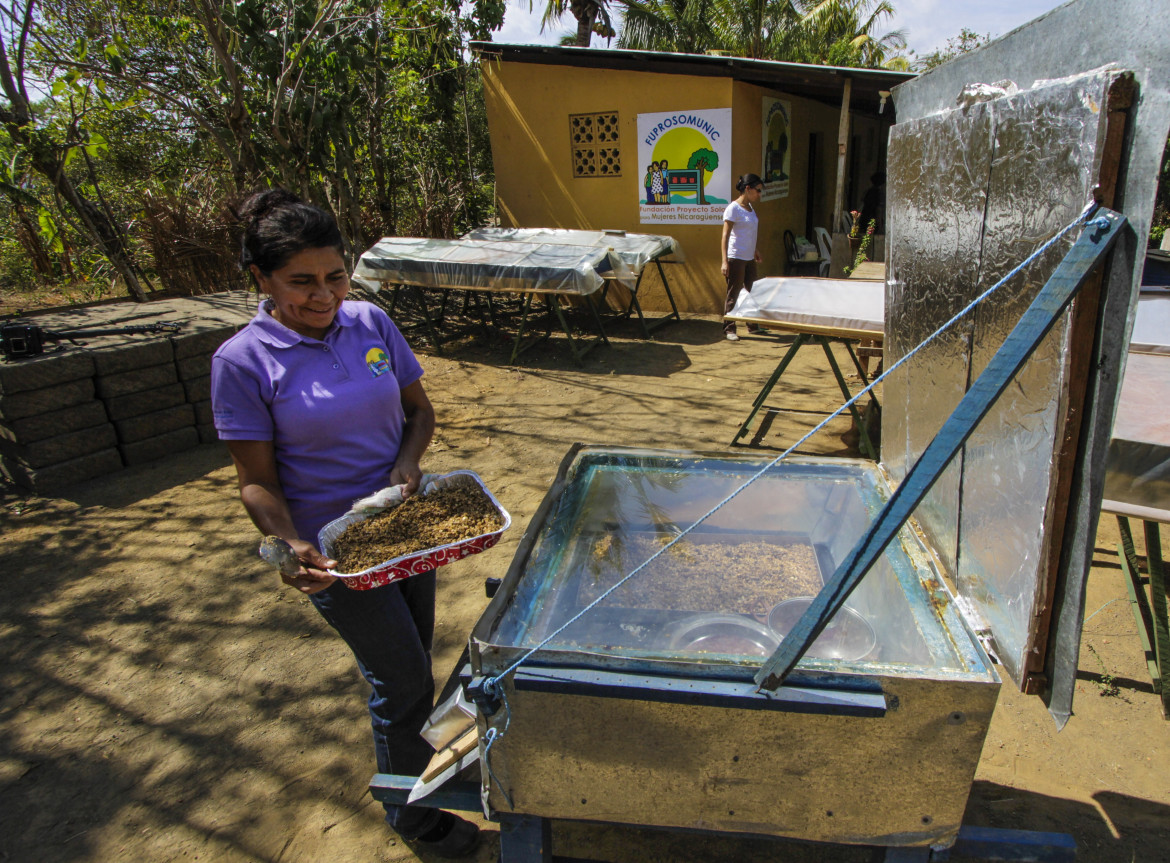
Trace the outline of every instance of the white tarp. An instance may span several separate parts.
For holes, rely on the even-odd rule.
[[[742,291],[729,316],[734,317],[753,318],[790,324],[794,330],[805,326],[871,334],[871,338],[882,339],[884,324],[884,282],[875,280],[806,278],[762,278],[755,282],[750,293]]]
[[[1130,341],[1130,352],[1164,354],[1170,354],[1170,291],[1162,289],[1143,290],[1140,294]]]

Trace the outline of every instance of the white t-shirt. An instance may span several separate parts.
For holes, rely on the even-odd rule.
[[[758,228],[758,218],[756,212],[741,205],[734,199],[726,208],[723,217],[724,221],[732,223],[728,244],[728,258],[751,261],[755,257]]]

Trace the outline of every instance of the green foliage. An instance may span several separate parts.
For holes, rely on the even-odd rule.
[[[28,287],[36,282],[36,274],[33,268],[31,259],[15,236],[5,235],[0,240],[0,290],[11,291],[19,291]]]
[[[957,57],[976,49],[988,43],[991,39],[990,34],[979,34],[967,28],[963,28],[958,36],[948,39],[945,47],[934,51],[916,60],[912,65],[915,70],[922,72],[927,71]]]
[[[860,241],[853,262],[843,268],[843,273],[847,277],[863,263],[869,260],[868,254],[876,228],[876,220],[870,220],[864,233],[860,235]],[[856,239],[859,235],[859,225],[856,220],[860,214],[853,210],[854,222],[849,235],[850,239]]]
[[[1150,245],[1156,247],[1160,245],[1166,230],[1170,225],[1170,140],[1168,140],[1163,155],[1158,181],[1155,202],[1155,207],[1151,225],[1150,240]]]
[[[711,0],[631,0],[625,4],[618,47],[694,53],[714,52],[746,57],[828,65],[878,68],[896,59],[895,52],[905,48],[905,37],[899,30],[877,36],[877,27],[895,11],[888,0]]]
[[[596,34],[608,40],[616,36],[608,0],[547,0],[541,21],[541,32],[556,25],[569,13],[577,22],[576,32],[571,35],[567,34],[559,41],[563,45],[585,47],[590,45],[592,35]],[[535,9],[535,0],[529,0],[529,11]]]
[[[190,5],[166,0],[45,0],[39,3],[24,70],[34,90],[48,95],[35,108],[27,144],[0,138],[0,154],[21,176],[0,180],[0,217],[11,226],[20,222],[16,198],[23,194],[27,220],[49,258],[46,277],[109,278],[81,215],[65,206],[42,174],[27,169],[36,154],[57,165],[97,215],[108,214],[110,242],[123,245],[144,274],[154,273],[164,285],[184,290],[229,279],[233,249],[225,210],[255,189],[280,184],[334,212],[354,253],[382,234],[450,235],[488,219],[493,207],[492,167],[478,70],[463,59],[465,40],[488,38],[502,23],[506,0],[476,0],[465,7],[456,0],[335,0],[314,4],[253,0],[211,0]]]

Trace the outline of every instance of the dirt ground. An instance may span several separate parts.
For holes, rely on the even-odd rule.
[[[55,498],[31,498],[4,489],[0,575],[0,859],[7,861],[395,861],[419,859],[384,826],[367,788],[373,766],[362,684],[350,654],[303,597],[286,588],[256,556],[258,536],[238,504],[226,451],[212,444],[78,486]],[[577,441],[723,451],[785,346],[782,339],[758,336],[727,344],[712,318],[695,318],[669,327],[648,343],[628,329],[577,367],[559,338],[528,353],[521,368],[507,365],[507,351],[470,340],[441,357],[424,352],[425,384],[438,412],[439,428],[424,467],[435,472],[468,467],[478,472],[512,515],[515,524],[496,548],[441,570],[434,673],[442,685],[485,604],[484,577],[501,575],[568,446]],[[967,811],[966,824],[1073,833],[1082,863],[1170,860],[1170,724],[1163,720],[1147,674],[1116,556],[1116,524],[1107,516],[1101,524],[1088,598],[1075,716],[1059,735],[1041,702],[1003,687]],[[876,859],[868,850],[852,855],[756,840],[706,840],[654,831],[557,824],[553,836],[558,854],[628,863],[652,861],[724,861]],[[804,411],[822,411],[838,403],[823,356],[806,349],[771,402]],[[814,422],[812,412],[778,416],[762,444],[790,443]],[[838,423],[803,449],[811,453],[853,454],[842,439],[849,422]],[[494,832],[475,858],[482,863],[497,859]]]

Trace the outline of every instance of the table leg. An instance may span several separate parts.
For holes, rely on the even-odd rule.
[[[608,347],[609,345],[608,339],[604,329],[603,321],[599,310],[594,300],[593,296],[590,294],[585,296],[586,303],[589,308],[594,321],[598,329],[599,339],[601,343]]]
[[[584,349],[578,349],[577,340],[573,335],[570,327],[557,296],[545,295],[545,302],[555,314],[568,340],[572,354],[578,365],[583,365],[583,357],[600,342],[609,345],[595,307],[592,303],[590,297],[586,296],[586,301],[590,308],[599,328],[600,334],[597,339],[588,344]]]
[[[849,405],[849,410],[858,428],[860,449],[867,457],[876,461],[878,457],[876,449],[871,442],[865,422],[855,403]],[[842,394],[847,402],[853,398],[850,392],[833,353],[829,339],[824,336],[817,336],[816,339],[823,348]]]
[[[779,364],[754,400],[752,409],[732,440],[733,445],[747,434],[753,420],[801,346],[808,342],[810,338],[809,334],[799,333]]]
[[[1150,608],[1141,576],[1128,518],[1124,516],[1116,515],[1121,541],[1118,545],[1119,561],[1126,578],[1125,582],[1137,628],[1140,642],[1146,658],[1148,672],[1153,682],[1155,692],[1160,691],[1160,678],[1158,664],[1154,648],[1154,631]]]
[[[654,262],[665,292],[671,307],[671,313],[658,318],[650,322],[643,321],[643,327],[648,339],[652,333],[674,321],[682,321],[660,260],[656,258]],[[636,295],[638,289],[636,285],[632,303],[636,309],[640,319],[642,319],[642,309]],[[639,284],[642,277],[639,276]]]
[[[425,289],[418,287],[415,288],[418,303],[423,319],[423,323],[437,354],[442,356],[442,339],[436,326],[436,321],[430,314],[427,303]],[[442,309],[445,304],[446,292],[444,292],[438,322],[441,323],[442,317]]]
[[[1170,623],[1160,541],[1160,532],[1158,522],[1144,521],[1147,563],[1151,595],[1151,610],[1153,621],[1155,656],[1158,667],[1158,680],[1164,717],[1170,719]]]
[[[529,293],[524,293],[521,303],[521,316],[519,321],[516,335],[514,339],[512,352],[510,362],[514,364],[522,349],[522,343],[524,334],[528,320],[533,294]]]
[[[630,292],[630,299],[623,316],[628,318],[632,312],[636,312],[645,340],[651,337],[650,327],[648,327],[638,299],[638,292],[644,273],[644,269],[639,273],[636,282]]]
[[[863,388],[869,386],[871,382],[865,368],[861,363],[854,346],[854,342],[846,339],[844,343],[853,364],[858,373],[862,383]],[[880,405],[873,390],[871,390],[868,395],[871,403],[874,408],[880,410]]]
[[[663,326],[671,320],[681,321],[680,315],[660,260],[655,259],[655,264],[672,310],[670,315],[656,322],[655,326]]]

